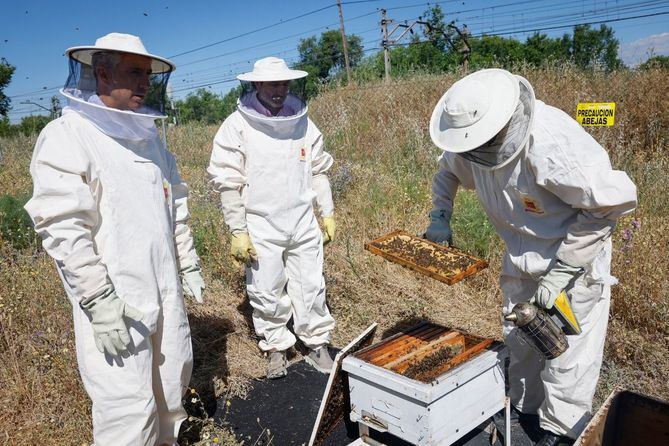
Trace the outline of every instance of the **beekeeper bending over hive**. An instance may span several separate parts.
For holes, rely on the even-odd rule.
[[[592,401],[599,375],[608,320],[610,286],[617,282],[610,274],[611,252],[611,234],[618,218],[633,211],[636,205],[636,187],[624,172],[613,170],[607,152],[567,114],[536,99],[528,80],[499,69],[487,69],[471,74],[452,85],[435,107],[430,123],[430,134],[435,144],[444,151],[432,183],[433,205],[425,237],[434,242],[450,242],[452,236],[450,225],[454,198],[459,185],[475,190],[489,218],[506,245],[500,281],[504,297],[504,312],[508,314],[515,304],[532,299],[543,308],[551,308],[558,294],[566,288],[582,330],[581,334],[568,337],[569,349],[556,359],[546,361],[518,337],[518,329],[508,322],[504,328],[505,339],[510,351],[509,382],[512,405],[523,414],[538,414],[543,435],[540,445],[568,444],[579,435],[589,418]]]
[[[261,350],[268,353],[268,378],[279,378],[287,374],[286,352],[297,340],[286,326],[292,316],[294,332],[311,351],[305,360],[321,372],[328,373],[333,364],[327,347],[335,324],[326,303],[323,269],[323,244],[333,240],[335,231],[334,210],[329,182],[326,173],[332,164],[332,157],[324,151],[322,134],[308,117],[306,104],[288,88],[291,82],[306,77],[307,72],[289,69],[282,59],[269,57],[257,61],[252,71],[238,76],[243,86],[237,109],[223,123],[215,137],[208,171],[215,190],[220,192],[224,217],[232,235],[231,248],[233,257],[246,265],[247,291],[253,310],[253,322]],[[314,201],[323,218],[324,232],[322,236],[314,211]]]

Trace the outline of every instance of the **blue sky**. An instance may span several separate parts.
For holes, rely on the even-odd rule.
[[[289,63],[296,60],[299,40],[340,26],[335,0],[289,1],[237,1],[117,0],[113,2],[24,0],[3,2],[0,35],[0,55],[18,68],[6,92],[12,99],[11,121],[15,122],[22,117],[40,110],[37,105],[20,103],[28,100],[48,107],[49,99],[67,78],[67,61],[63,54],[68,47],[93,44],[96,38],[110,32],[123,32],[139,35],[150,52],[173,59],[178,67],[171,80],[175,96],[181,98],[203,84],[215,92],[225,92],[237,83],[225,81],[250,68],[254,60],[271,55],[285,58]],[[448,19],[467,26],[472,34],[502,34],[523,40],[535,29],[545,29],[544,33],[554,37],[569,32],[571,28],[546,29],[578,23],[609,20],[669,12],[669,1],[613,0],[524,0],[464,1],[438,1]],[[428,8],[428,2],[413,0],[342,0],[346,31],[360,35],[371,55],[380,44],[379,8],[387,8],[389,18],[412,21]],[[669,56],[669,14],[609,22],[621,44],[621,56],[626,63],[635,64],[646,59],[650,52]],[[311,12],[302,18],[290,19]]]

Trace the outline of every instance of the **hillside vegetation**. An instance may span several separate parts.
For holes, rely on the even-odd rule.
[[[501,337],[500,317],[501,295],[497,282],[503,246],[494,233],[473,192],[458,192],[454,221],[455,245],[488,258],[491,266],[479,274],[451,287],[405,270],[363,250],[366,241],[398,228],[417,233],[424,231],[430,206],[430,180],[436,169],[438,152],[429,139],[427,124],[436,101],[460,74],[414,76],[391,82],[327,89],[310,102],[310,115],[324,133],[326,144],[336,161],[330,176],[335,198],[338,233],[336,241],[325,249],[325,271],[329,303],[337,323],[334,344],[341,347],[374,320],[380,324],[379,337],[426,318],[486,336]],[[574,116],[577,102],[617,102],[616,126],[589,130],[608,151],[615,167],[627,171],[639,188],[639,207],[634,215],[620,221],[614,236],[613,274],[621,281],[614,289],[605,361],[597,395],[598,403],[617,385],[669,400],[669,169],[669,70],[582,72],[565,65],[549,68],[516,70],[530,80],[538,98]],[[28,167],[35,135],[0,140],[4,160],[0,166],[0,400],[0,443],[19,446],[40,444],[79,445],[91,442],[89,401],[81,385],[76,365],[70,308],[53,264],[40,247],[19,207],[32,193]],[[181,435],[180,444],[234,443],[229,434],[211,423],[216,397],[245,392],[249,378],[264,374],[265,363],[256,346],[242,272],[230,263],[228,234],[205,173],[216,125],[191,124],[171,128],[167,138],[191,191],[192,226],[208,286],[204,306],[188,302],[195,355],[195,371],[186,401],[191,418]]]

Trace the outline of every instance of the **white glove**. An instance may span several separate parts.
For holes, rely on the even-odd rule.
[[[316,195],[316,202],[321,216],[331,216],[334,212],[334,207],[330,183],[326,174],[320,174],[312,176],[312,188]]]
[[[129,352],[132,342],[127,326],[124,320],[126,318],[139,322],[143,316],[142,312],[129,305],[118,297],[113,287],[96,297],[81,301],[80,306],[90,318],[96,346],[100,352],[116,356],[122,355]]]
[[[203,293],[206,286],[201,275],[201,268],[197,265],[189,267],[182,270],[182,283],[184,292],[187,296],[192,297],[200,304],[204,302],[203,297]]]
[[[570,284],[573,279],[582,273],[582,269],[568,265],[557,259],[555,264],[540,281],[536,292],[529,302],[535,303],[539,306],[546,309],[551,309],[554,305],[555,301],[560,293]]]
[[[238,232],[247,232],[246,217],[246,213],[243,201],[240,192],[234,189],[227,189],[220,193],[221,204],[225,222],[228,226],[231,233]]]

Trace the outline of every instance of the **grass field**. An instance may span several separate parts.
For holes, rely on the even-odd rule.
[[[437,149],[431,144],[426,126],[435,102],[459,75],[419,76],[382,83],[326,90],[310,103],[310,115],[324,133],[326,145],[337,161],[331,172],[338,226],[337,240],[325,249],[325,273],[330,307],[337,322],[333,343],[340,347],[373,321],[380,323],[379,337],[426,318],[486,336],[501,337],[500,318],[501,295],[497,282],[503,248],[473,193],[459,192],[453,224],[456,245],[486,257],[491,267],[474,277],[450,287],[402,269],[362,250],[364,242],[397,228],[417,233],[425,229],[430,203],[430,180],[436,168]],[[606,147],[616,168],[625,170],[639,187],[639,207],[633,216],[620,221],[614,236],[613,274],[621,281],[614,289],[605,361],[596,398],[597,404],[617,385],[669,400],[669,174],[669,71],[583,73],[568,67],[518,70],[533,84],[538,98],[574,116],[577,102],[617,102],[616,126],[590,131]],[[21,446],[46,443],[56,445],[81,445],[91,443],[89,403],[77,372],[70,309],[52,261],[43,253],[22,216],[5,210],[0,233],[0,406],[0,444]],[[205,305],[188,304],[195,355],[195,369],[186,403],[191,417],[180,438],[181,445],[236,444],[229,433],[211,423],[217,396],[245,393],[249,378],[264,374],[265,361],[258,350],[250,322],[250,308],[244,294],[243,274],[230,263],[228,235],[205,172],[216,127],[190,124],[169,129],[168,140],[191,191],[192,226],[208,286]],[[20,203],[32,193],[28,167],[35,136],[0,141],[4,159],[0,167],[0,211],[18,207],[8,196]]]

